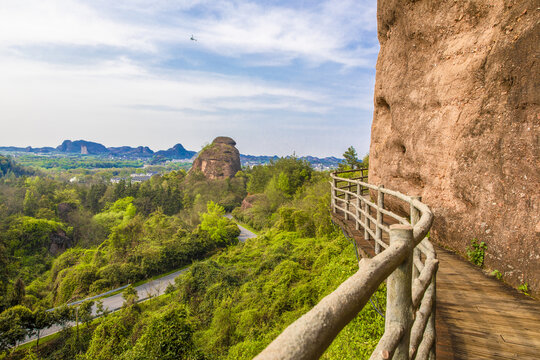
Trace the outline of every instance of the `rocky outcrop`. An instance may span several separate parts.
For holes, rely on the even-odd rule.
[[[199,172],[203,173],[206,178],[214,180],[215,179],[233,178],[237,172],[241,170],[240,158],[239,151],[235,148],[236,143],[231,137],[217,137],[211,144],[207,146],[199,153],[192,166],[190,173],[195,173]]]
[[[375,105],[370,153],[370,182],[420,196],[434,211],[436,217],[431,235],[434,240],[463,254],[474,237],[487,244],[485,268],[499,270],[507,281],[515,286],[527,282],[534,293],[540,293],[540,68],[539,61],[540,27],[538,3],[531,0],[517,1],[507,0],[432,1],[378,0],[378,35],[381,47],[376,70]]]
[[[50,240],[49,251],[54,257],[64,252],[68,248],[72,246],[72,241],[66,234],[63,230],[57,230],[50,235]]]

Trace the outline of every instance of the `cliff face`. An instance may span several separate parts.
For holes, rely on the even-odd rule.
[[[190,172],[201,172],[209,179],[221,179],[234,177],[237,172],[241,170],[240,158],[239,151],[235,148],[236,143],[231,137],[217,137],[210,145],[206,147],[199,153],[192,166]]]
[[[413,195],[420,195],[434,211],[436,218],[431,234],[435,241],[464,254],[473,237],[487,244],[485,268],[499,270],[507,281],[516,286],[527,281],[534,294],[540,294],[540,68],[538,59],[540,39],[540,12],[536,1],[486,0],[454,1],[450,2],[432,1],[378,0],[378,35],[381,47],[376,70],[375,105],[370,153],[370,182],[383,185]]]

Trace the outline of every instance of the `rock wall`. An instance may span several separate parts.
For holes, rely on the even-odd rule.
[[[464,255],[473,237],[487,244],[485,268],[499,270],[506,281],[515,286],[527,282],[533,293],[538,295],[540,291],[540,73],[540,9],[537,1],[483,0],[434,1],[378,0],[378,35],[381,47],[376,69],[375,105],[370,152],[369,181],[413,195],[421,195],[434,211],[436,217],[431,235],[435,241]]]
[[[234,177],[237,172],[241,170],[241,167],[239,151],[235,147],[236,143],[231,137],[218,137],[213,140],[213,142],[202,150],[194,161],[190,172],[202,172],[206,178],[213,180],[216,179],[221,179]]]

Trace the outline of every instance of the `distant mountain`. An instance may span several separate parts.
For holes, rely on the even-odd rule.
[[[191,159],[195,154],[196,156],[197,152],[193,151],[186,150],[181,144],[176,144],[171,148],[167,150],[162,150],[155,153],[156,158],[157,157],[161,157],[171,159]]]
[[[30,147],[32,146],[24,147],[16,147],[11,146],[7,147],[0,147],[0,151],[11,152],[19,152],[40,153],[49,153],[57,151],[55,150],[57,149],[51,147],[35,148]]]
[[[108,154],[110,151],[103,145],[98,143],[82,140],[73,141],[69,140],[64,140],[63,143],[56,148],[59,152],[66,153],[88,154],[97,155]]]
[[[0,151],[7,153],[14,152],[42,153],[63,154],[72,154],[113,156],[129,158],[148,158],[157,157],[162,161],[166,161],[172,159],[189,159],[196,155],[195,151],[186,150],[180,143],[167,150],[162,150],[155,153],[149,147],[145,146],[132,147],[128,146],[114,147],[106,147],[99,143],[83,140],[78,140],[74,141],[68,140],[64,140],[61,145],[55,148],[49,147],[38,148],[26,147],[16,147],[12,146],[4,147],[0,147]]]
[[[149,147],[145,146],[141,146],[134,148],[127,146],[120,147],[109,147],[108,149],[112,155],[118,156],[133,157],[150,157],[154,156],[154,152]]]
[[[310,156],[306,156],[298,158],[300,159],[308,161],[313,167],[320,170],[324,170],[335,169],[344,160],[339,158],[333,157],[329,157],[321,158]],[[271,161],[275,161],[279,159],[279,157],[275,155],[273,156],[258,156],[241,154],[240,159],[243,166],[251,167],[257,165],[261,165],[269,163]]]
[[[244,164],[252,162],[263,164],[264,163],[268,163],[273,160],[274,161],[278,160],[280,158],[276,155],[272,156],[258,156],[250,155],[240,154],[240,159],[243,165]]]

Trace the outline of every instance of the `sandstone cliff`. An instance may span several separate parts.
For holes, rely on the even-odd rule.
[[[209,179],[221,179],[234,177],[237,172],[241,170],[240,158],[239,151],[235,148],[236,143],[231,137],[218,137],[213,140],[213,142],[201,151],[193,163],[190,173],[195,172],[201,172]]]
[[[379,183],[412,195],[421,195],[437,215],[431,235],[436,241],[464,254],[473,237],[488,244],[484,267],[501,271],[505,280],[516,286],[526,281],[537,296],[540,288],[540,69],[539,62],[540,26],[538,1],[485,0],[435,1],[378,0],[378,35],[381,47],[376,70],[375,105],[370,153],[370,183]]]

